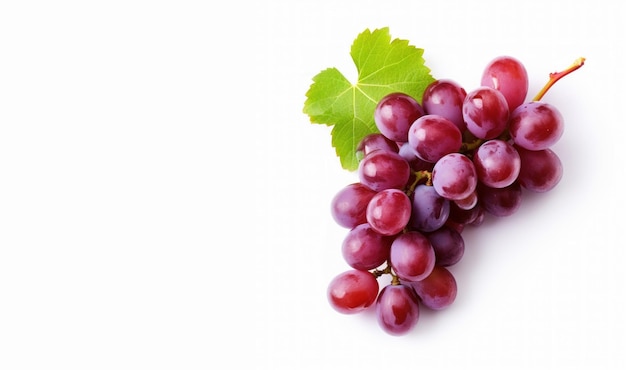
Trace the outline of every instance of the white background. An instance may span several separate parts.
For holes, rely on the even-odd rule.
[[[626,282],[623,228],[625,155],[624,3],[619,1],[286,1],[126,1],[7,1],[0,4],[0,369],[374,369],[411,368],[434,369],[624,369]],[[554,86],[543,100],[558,106],[566,121],[566,132],[555,148],[566,168],[561,184],[550,193],[526,196],[518,213],[465,231],[466,255],[453,269],[460,291],[453,307],[438,313],[423,311],[416,330],[404,337],[391,337],[379,329],[372,313],[346,317],[330,309],[325,296],[329,279],[347,268],[339,249],[346,231],[334,224],[329,212],[330,198],[357,176],[342,170],[332,148],[328,127],[310,124],[301,109],[312,77],[324,68],[336,66],[354,81],[356,73],[349,55],[351,42],[363,29],[389,26],[391,34],[421,48],[435,78],[454,78],[469,91],[478,85],[484,64],[498,55],[513,55],[527,65],[532,95],[546,82],[548,73],[565,68],[579,56],[587,57],[586,65]]]

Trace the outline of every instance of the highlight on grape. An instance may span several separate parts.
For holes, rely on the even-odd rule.
[[[554,188],[562,178],[563,169],[560,159],[551,148],[564,133],[564,120],[557,108],[540,100],[549,88],[559,79],[584,65],[583,57],[562,72],[552,73],[546,86],[530,101],[526,101],[529,86],[527,70],[517,58],[501,55],[486,65],[478,87],[468,92],[452,79],[440,79],[429,83],[420,100],[403,92],[393,92],[380,99],[372,115],[378,131],[364,136],[356,148],[358,181],[340,189],[331,202],[331,214],[337,224],[348,230],[340,250],[350,268],[336,276],[329,284],[327,294],[330,305],[340,313],[351,314],[374,308],[380,328],[392,335],[405,335],[418,323],[420,309],[442,310],[454,303],[457,292],[456,280],[448,268],[462,260],[465,248],[462,232],[465,228],[479,226],[487,215],[505,217],[514,214],[522,202],[522,191],[546,192]],[[391,275],[390,284],[380,287],[378,277]]]

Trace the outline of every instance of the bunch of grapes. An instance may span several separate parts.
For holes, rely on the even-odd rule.
[[[340,190],[332,200],[331,211],[335,222],[349,230],[342,244],[342,254],[350,269],[338,275],[330,282],[327,293],[330,305],[339,312],[349,314],[375,306],[377,320],[383,330],[395,336],[409,332],[418,322],[420,306],[435,310],[444,309],[454,302],[457,292],[456,280],[448,268],[462,260],[465,246],[461,233],[465,227],[480,225],[487,214],[499,217],[511,215],[519,208],[523,189],[533,192],[547,192],[559,183],[563,171],[560,159],[551,148],[562,136],[564,125],[562,116],[554,106],[538,100],[556,80],[575,68],[551,76],[549,84],[531,101],[526,101],[529,83],[526,68],[516,59],[506,55],[494,59],[485,67],[479,87],[468,93],[454,80],[442,79],[433,82],[424,92],[421,104],[412,97],[403,93],[391,93],[380,100],[374,112],[374,120],[379,132],[364,137],[357,148],[359,182],[351,184]],[[391,276],[390,283],[381,289],[378,278],[386,273]]]

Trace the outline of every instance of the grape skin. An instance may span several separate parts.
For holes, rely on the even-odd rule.
[[[540,193],[546,192],[552,190],[561,180],[563,173],[563,168],[562,163],[557,154],[550,149],[546,149],[537,151],[532,151],[521,148],[517,148],[521,159],[521,167],[519,177],[519,181],[522,187],[530,191]]]
[[[447,119],[457,126],[461,133],[466,129],[466,125],[463,119],[462,106],[467,93],[459,84],[452,80],[448,79],[439,79],[428,86],[423,94],[422,101],[422,105],[426,114],[431,114],[438,115]]]
[[[418,298],[413,288],[409,286],[400,284],[396,285],[391,284],[384,287],[381,291],[376,302],[376,316],[379,324],[382,329],[389,334],[396,336],[407,334],[417,323],[419,319],[419,307]]]
[[[387,138],[383,135],[379,133],[374,133],[365,136],[358,144],[356,150],[356,157],[360,160],[368,154],[376,150],[384,150],[393,152],[398,153],[399,149],[397,143]]]
[[[408,95],[401,93],[391,93],[381,99],[375,108],[374,113],[374,120],[377,127],[382,134],[391,140],[398,142],[403,142],[407,141],[407,134],[411,124],[418,118],[424,114],[423,108],[415,99]]]
[[[360,182],[373,190],[378,191],[394,188],[401,189],[406,185],[410,175],[410,167],[407,161],[397,153],[383,150],[377,150],[370,153],[363,158],[359,164],[358,171]]]
[[[476,192],[474,191],[467,197],[463,199],[453,201],[460,208],[465,210],[469,210],[475,207],[478,202],[478,198]]]
[[[411,170],[416,171],[423,171],[421,170],[431,171],[435,163],[425,161],[417,156],[414,150],[409,142],[405,142],[400,146],[399,150],[399,154],[409,163]]]
[[[414,289],[422,304],[427,307],[434,310],[441,310],[447,308],[455,301],[457,294],[457,285],[456,280],[451,272],[443,266],[435,266],[431,274],[423,280],[416,282],[411,282],[410,284]]]
[[[517,181],[512,184],[503,188],[491,188],[484,185],[479,185],[477,190],[482,208],[487,212],[495,216],[500,217],[510,216],[517,211],[521,204],[522,193],[520,184]]]
[[[370,201],[377,192],[360,183],[353,183],[340,190],[334,197],[331,202],[331,213],[333,218],[338,225],[347,228],[353,228],[358,225],[366,222],[366,210]]]
[[[516,145],[529,150],[540,150],[547,149],[556,144],[563,134],[564,128],[564,123],[563,118],[559,111],[553,106],[547,103],[539,102],[530,102],[520,106],[512,112],[509,127],[510,133],[513,140]]]
[[[399,233],[405,228],[409,221],[411,213],[411,203],[409,198],[403,191],[396,189],[386,189],[376,194],[369,203],[366,210],[366,219],[375,231],[383,235],[394,235]]]
[[[427,162],[435,162],[445,155],[459,150],[462,144],[462,138],[461,133],[457,127],[450,121],[440,116],[434,115],[424,115],[416,120],[411,126],[408,133],[408,141],[417,156]]]
[[[415,189],[411,197],[412,203],[412,214],[409,224],[414,228],[421,231],[428,232],[436,230],[444,225],[448,218],[450,210],[449,200],[440,196],[432,186],[420,184]]]
[[[435,165],[432,172],[432,183],[438,194],[445,198],[452,200],[461,200],[467,198],[475,190],[477,183],[477,176],[475,167],[472,161],[465,155],[458,153],[450,153],[441,158]]]
[[[476,212],[475,216],[471,222],[468,224],[474,226],[479,226],[484,222],[485,216],[485,212],[483,208],[479,206],[480,207],[476,207]]]
[[[459,232],[447,226],[444,226],[426,235],[434,251],[436,259],[435,266],[451,266],[459,262],[462,258],[464,254],[465,248],[464,240]]]
[[[342,244],[342,254],[347,263],[353,268],[359,270],[368,270],[376,268],[383,264],[389,257],[390,248],[393,241],[392,237],[382,235],[376,232],[368,223],[364,223],[351,230],[346,236]]]
[[[423,279],[430,274],[435,264],[435,253],[428,239],[422,233],[415,231],[410,231],[397,236],[391,245],[389,261],[397,276],[401,279],[408,281],[418,281]]]
[[[375,276],[369,272],[357,270],[348,270],[334,277],[329,284],[327,291],[327,298],[332,308],[341,313],[346,314],[352,314],[360,312],[371,306],[376,300],[379,290],[379,285]]]
[[[505,98],[510,111],[512,111],[525,101],[528,90],[529,84],[527,71],[521,62],[515,58],[508,56],[500,56],[490,61],[485,68],[481,80],[481,85],[493,88],[501,92]]]
[[[458,206],[455,202],[451,202],[450,207],[450,214],[448,219],[448,223],[453,222],[457,224],[466,225],[472,223],[480,213],[480,198],[478,204],[474,207],[470,209],[463,209]],[[479,196],[478,192],[476,196]]]
[[[478,138],[487,140],[496,138],[503,133],[507,126],[509,115],[509,109],[505,98],[499,91],[492,88],[483,86],[476,89],[469,93],[466,97],[463,106],[463,116],[466,123],[468,131]]]
[[[502,188],[511,185],[517,178],[519,174],[521,164],[519,155],[513,146],[504,141],[494,139],[483,143],[477,150],[473,157],[473,162],[475,166],[479,181],[490,187],[497,188]]]

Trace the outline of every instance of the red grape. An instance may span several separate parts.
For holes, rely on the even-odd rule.
[[[372,305],[376,300],[379,289],[378,281],[371,272],[356,270],[350,270],[337,275],[329,284],[327,292],[328,299],[331,306],[340,313],[349,314],[360,312]]]
[[[467,129],[476,137],[482,139],[494,139],[504,132],[507,126],[509,115],[509,109],[505,98],[499,91],[488,87],[480,87],[468,94],[465,99],[463,106],[463,116],[467,125]]]
[[[500,188],[505,187],[511,184],[517,179],[520,169],[520,156],[513,146],[504,141],[494,139],[484,143],[478,148],[473,157],[473,162],[475,166],[479,181],[488,186],[496,188]]]
[[[389,252],[393,238],[389,236],[385,236],[378,233],[368,224],[364,223],[351,230],[345,238],[342,244],[342,253],[345,260],[352,268],[360,270],[370,270],[378,267],[386,261],[389,257]]]
[[[453,200],[461,200],[467,198],[475,189],[478,181],[475,167],[471,160],[465,155],[458,153],[450,153],[440,159],[435,165],[432,172],[432,183],[438,194],[445,198]]]
[[[389,261],[397,276],[401,279],[408,281],[418,281],[423,279],[430,274],[435,264],[435,253],[428,239],[422,233],[415,231],[410,231],[397,236],[391,245]]]
[[[408,133],[408,142],[418,157],[425,161],[434,163],[442,157],[447,154],[459,151],[462,144],[461,132],[452,122],[440,116],[434,115],[424,115],[416,120],[411,126]]]
[[[556,143],[562,135],[564,130],[564,124],[563,119],[559,111],[553,106],[549,104],[541,102],[530,102],[520,106],[512,112],[509,130],[514,143],[519,146],[529,150],[540,150],[547,149]]]
[[[394,189],[388,189],[380,192],[373,197],[368,205],[366,212],[366,216],[367,222],[371,225],[374,230],[383,235],[393,235],[402,231],[408,223],[411,213],[411,204],[410,200],[406,194],[400,190]]]
[[[403,93],[392,93],[382,98],[378,103],[374,111],[374,120],[377,127],[382,134],[391,140],[398,142],[406,142],[409,128],[415,120],[424,114],[423,108],[415,99],[408,95]]]
[[[397,153],[383,150],[376,150],[366,155],[359,164],[358,173],[361,183],[376,191],[393,188],[398,189],[402,189],[406,184],[410,175],[410,167],[407,161]]]
[[[513,110],[525,101],[528,90],[529,83],[526,69],[520,61],[510,56],[501,56],[490,61],[484,70],[481,80],[481,85],[493,88],[501,92],[505,98],[510,111]]]

